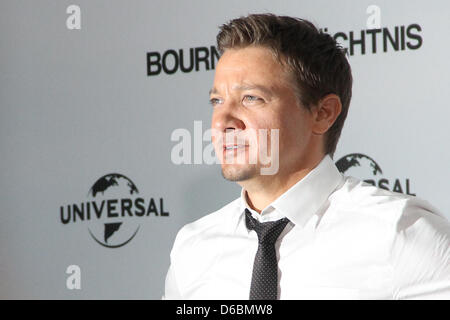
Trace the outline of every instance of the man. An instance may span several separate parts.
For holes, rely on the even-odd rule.
[[[334,165],[332,158],[350,104],[352,80],[350,67],[343,51],[329,35],[321,33],[307,20],[264,14],[236,19],[221,27],[217,40],[221,52],[210,97],[213,106],[212,127],[215,132],[213,139],[216,153],[221,160],[222,171],[224,178],[242,185],[241,197],[217,211],[183,227],[177,235],[171,254],[171,265],[167,274],[165,299],[377,299],[450,298],[450,225],[429,203],[416,198],[376,188],[351,177],[343,177]],[[269,162],[251,161],[251,154],[268,154]],[[268,174],[262,172],[270,167],[275,168]],[[264,133],[270,142],[263,143]]]

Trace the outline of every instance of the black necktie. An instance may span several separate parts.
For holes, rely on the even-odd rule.
[[[261,223],[252,217],[250,211],[246,208],[246,225],[249,230],[255,230],[258,236],[258,249],[255,257],[253,269],[250,293],[250,300],[277,300],[278,278],[278,270],[275,246],[276,241],[285,227],[289,220],[285,218],[275,221]]]

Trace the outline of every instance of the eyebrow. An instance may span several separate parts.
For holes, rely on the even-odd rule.
[[[260,85],[252,84],[243,84],[241,85],[237,85],[232,87],[233,90],[243,91],[247,90],[251,90],[256,89],[261,91],[268,95],[272,95],[272,91],[268,88],[264,86]],[[209,95],[218,93],[218,90],[214,87],[210,90],[209,91]]]
[[[216,88],[214,86],[213,88],[209,90],[209,95],[213,94],[217,94],[218,92]]]

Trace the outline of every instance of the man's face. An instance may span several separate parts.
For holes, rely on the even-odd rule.
[[[217,65],[213,86],[210,97],[213,108],[212,123],[214,148],[217,156],[221,160],[223,176],[229,180],[243,182],[261,177],[261,169],[271,167],[277,169],[273,174],[277,176],[287,175],[292,172],[301,169],[312,143],[312,114],[298,103],[295,93],[290,84],[288,74],[267,48],[259,47],[247,47],[240,49],[229,49],[224,52]],[[269,155],[270,163],[261,161],[261,155]],[[251,155],[258,155],[258,161],[253,161]],[[279,130],[279,139],[276,139],[275,130]],[[261,129],[267,129],[266,137]]]

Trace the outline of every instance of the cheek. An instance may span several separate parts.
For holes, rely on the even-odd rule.
[[[260,113],[254,115],[256,116],[249,118],[248,117],[247,128],[250,128],[256,130],[265,129],[269,131],[273,129],[278,129],[282,128],[283,124],[282,120],[283,120],[278,113],[274,112],[264,112],[264,114]]]
[[[258,122],[249,123],[247,127],[247,137],[250,138],[254,145],[256,145],[260,149],[266,149],[271,143],[271,136],[274,129],[278,130],[280,126],[269,119],[265,120],[260,118]]]
[[[282,138],[281,134],[283,130],[282,128],[282,124],[276,114],[271,117],[259,118],[257,122],[253,122],[248,124],[249,133],[251,133],[256,150],[261,154],[268,155],[272,154],[272,150],[279,150],[282,142]],[[277,144],[276,148],[274,144]]]
[[[282,147],[294,149],[302,149],[309,139],[311,134],[311,124],[307,115],[301,114],[296,114],[291,117],[287,118],[283,123],[282,128],[280,131],[280,148]]]

